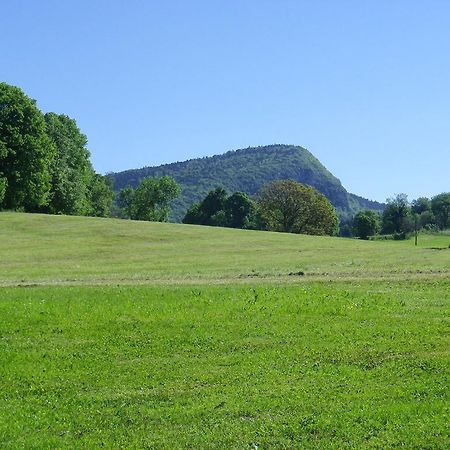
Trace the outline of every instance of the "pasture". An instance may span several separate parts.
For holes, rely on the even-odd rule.
[[[418,248],[412,241],[363,241],[251,231],[102,219],[0,213],[0,447],[5,448],[215,448],[219,449],[318,448],[449,448],[449,391],[450,235],[420,235]]]

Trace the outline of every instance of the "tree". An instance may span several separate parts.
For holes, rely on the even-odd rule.
[[[432,211],[428,210],[423,212],[419,215],[418,220],[420,228],[432,229],[436,227],[436,220],[434,215]]]
[[[51,198],[46,211],[55,214],[84,215],[92,212],[89,196],[93,193],[89,190],[94,186],[100,187],[101,180],[95,176],[89,159],[90,154],[86,147],[87,139],[85,135],[81,133],[74,120],[65,115],[58,115],[54,113],[46,113],[45,118],[47,129],[47,133],[56,147],[56,156],[50,167],[51,173]]]
[[[182,221],[185,224],[195,224],[199,225],[203,224],[204,220],[202,217],[202,214],[200,208],[200,203],[196,202],[194,202],[188,209]]]
[[[413,228],[413,222],[411,214],[411,209],[406,194],[399,194],[394,197],[386,199],[387,205],[383,212],[382,219],[382,229],[383,233],[405,233],[411,231]]]
[[[128,219],[131,219],[133,212],[133,204],[135,191],[136,190],[129,186],[120,190],[117,199],[117,203],[120,213],[120,217]]]
[[[358,237],[362,239],[366,239],[370,236],[377,234],[380,230],[381,226],[380,221],[380,216],[377,212],[370,210],[364,210],[366,211],[361,211],[356,214],[353,220],[353,234]]]
[[[240,192],[236,192],[227,198],[225,204],[225,218],[226,226],[234,228],[254,228],[254,218],[256,210],[256,205],[254,201],[250,199],[246,193]]]
[[[450,227],[450,192],[442,193],[433,197],[431,201],[431,207],[433,212],[436,219],[437,224],[441,229],[445,229]]]
[[[88,200],[89,204],[88,215],[96,217],[109,217],[111,214],[111,209],[114,197],[114,193],[107,177],[94,173],[91,178],[88,188]]]
[[[200,203],[193,203],[186,213],[185,217],[183,218],[182,223],[214,226],[225,226],[226,219],[225,218],[225,207],[228,195],[225,189],[219,187],[210,191]]]
[[[129,188],[120,192],[119,197],[125,206],[124,215],[129,215],[131,219],[137,220],[156,221],[163,222],[168,221],[170,210],[170,202],[176,198],[180,192],[180,188],[173,178],[168,176],[161,177],[149,177],[142,180],[139,186],[135,189]]]
[[[36,106],[35,101],[26,96],[21,89],[0,82],[0,208],[15,209],[23,209],[27,211],[35,211],[49,202],[51,181],[50,168],[55,156],[55,147],[46,133],[46,126],[44,118],[41,112]]]
[[[265,221],[269,230],[296,233],[300,233],[322,235],[331,235],[336,233],[338,228],[338,221],[336,213],[329,201],[312,187],[303,185],[293,180],[276,180],[264,186],[259,195],[259,205],[261,216]]]
[[[214,190],[210,191],[201,203],[199,208],[203,222],[205,222],[200,224],[207,225],[213,225],[218,226],[223,225],[223,214],[218,217],[219,211],[224,211],[227,198],[227,192],[222,188],[219,187]]]
[[[412,212],[419,215],[427,211],[431,211],[431,204],[430,200],[426,197],[419,197],[411,202],[411,208]]]
[[[183,223],[192,224],[238,228],[257,228],[256,205],[254,201],[249,198],[247,194],[240,192],[236,192],[229,196],[223,188],[217,188],[210,191],[202,201],[191,205],[187,211],[183,219]]]
[[[339,236],[344,237],[353,237],[354,233],[353,232],[353,216],[343,213],[340,218],[339,227]]]

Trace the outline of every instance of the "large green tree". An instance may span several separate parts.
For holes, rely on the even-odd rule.
[[[119,201],[123,201],[125,207],[122,211],[122,216],[136,220],[140,220],[164,222],[168,221],[170,212],[170,203],[180,194],[180,188],[173,178],[168,176],[161,177],[148,177],[142,180],[140,184],[136,189],[130,188],[126,188],[119,193]]]
[[[223,226],[225,225],[225,216],[224,211],[227,198],[227,193],[225,189],[220,187],[210,191],[200,204],[200,208],[199,209],[202,220],[201,220],[200,224],[204,225]]]
[[[47,134],[44,116],[37,107],[35,101],[26,96],[21,89],[4,83],[0,83],[0,207],[8,209],[23,209],[27,211],[35,211],[48,203],[50,199],[51,177],[50,167],[55,157],[55,146]]]
[[[336,233],[338,229],[338,219],[335,211],[331,204],[326,197],[318,192],[313,188],[309,186],[303,185],[293,180],[276,180],[263,187],[259,194],[259,206],[261,215],[266,223],[269,230],[296,233],[320,235],[331,235]]]
[[[49,213],[58,214],[81,215],[88,214],[91,210],[89,186],[94,182],[94,172],[89,159],[90,154],[86,147],[88,138],[78,129],[76,121],[65,115],[58,115],[54,113],[47,113],[45,117],[47,128],[47,133],[54,143],[57,150],[55,159],[51,165],[51,198],[47,208]]]
[[[254,228],[255,224],[256,204],[246,193],[240,192],[236,192],[229,196],[225,203],[225,212],[226,226],[234,228]]]
[[[445,229],[450,227],[450,192],[445,192],[447,193],[442,193],[437,195],[432,198],[431,203],[431,207],[433,212],[436,219],[437,224],[441,229]]]
[[[95,173],[91,176],[88,188],[88,202],[89,208],[86,215],[98,217],[110,217],[114,197],[114,193],[112,189],[110,180],[106,177]]]
[[[220,226],[236,228],[256,228],[256,204],[247,194],[240,192],[236,192],[229,196],[225,190],[220,187],[210,191],[202,201],[191,205],[187,211],[182,223],[215,226]]]
[[[405,233],[411,231],[413,228],[413,220],[409,203],[407,197],[407,195],[402,193],[395,196],[395,197],[387,199],[387,205],[382,214],[382,229],[383,233]]]
[[[431,211],[431,204],[430,200],[426,197],[419,197],[411,202],[411,209],[414,214],[419,214],[419,215],[427,211]]]
[[[357,213],[353,219],[353,234],[358,237],[362,239],[366,239],[370,236],[377,234],[380,230],[381,226],[380,214],[374,211],[370,210],[364,210]]]
[[[116,199],[120,218],[131,219],[133,215],[133,204],[135,192],[135,189],[129,186],[120,190]]]
[[[211,190],[201,202],[192,204],[187,211],[185,216],[182,223],[215,226],[225,226],[225,207],[228,195],[225,189],[218,187],[217,189]]]

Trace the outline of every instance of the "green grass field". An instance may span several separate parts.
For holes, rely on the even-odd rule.
[[[142,222],[96,218],[0,213],[0,285],[30,284],[79,284],[144,283],[148,284],[230,282],[249,281],[298,281],[299,277],[293,274],[303,271],[305,279],[378,279],[431,278],[448,278],[450,274],[450,235],[420,235],[417,249],[412,241],[363,241],[344,239],[187,225]]]
[[[420,235],[418,248],[413,241],[364,241],[225,229],[100,219],[0,213],[0,448],[131,448],[182,449],[413,448],[422,449],[449,448],[450,235]]]

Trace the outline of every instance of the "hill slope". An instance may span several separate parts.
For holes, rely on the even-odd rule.
[[[381,210],[383,205],[377,202],[373,202],[348,193],[339,180],[334,176],[306,149],[298,146],[278,145],[242,149],[215,156],[196,159],[153,167],[147,167],[110,174],[114,187],[116,191],[128,186],[136,187],[144,177],[171,175],[182,187],[182,194],[173,204],[173,220],[180,222],[188,207],[194,202],[202,199],[211,189],[222,187],[231,193],[241,191],[253,195],[265,184],[276,179],[293,179],[305,184],[311,185],[328,198],[341,215],[352,213],[362,208]]]
[[[212,227],[83,217],[12,213],[0,213],[0,285],[40,283],[49,284],[79,284],[88,283],[113,284],[117,282],[136,283],[167,283],[218,282],[223,283],[247,281],[253,282],[274,280],[287,282],[316,279],[366,278],[446,276],[450,276],[450,235],[420,235],[418,248],[412,241],[369,241]],[[433,248],[447,248],[440,252]]]
[[[449,235],[420,235],[418,248],[410,241],[367,241],[186,225],[83,217],[0,213],[0,448],[152,448],[235,449],[448,448],[448,328],[450,280]]]

